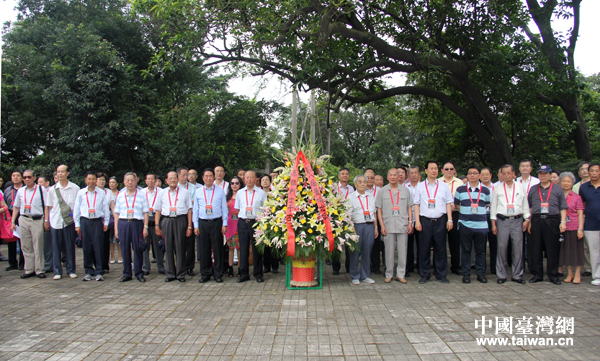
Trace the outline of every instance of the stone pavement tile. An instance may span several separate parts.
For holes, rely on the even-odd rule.
[[[474,352],[465,353],[457,352],[456,355],[461,361],[484,361],[493,360],[497,359],[488,352],[478,352],[474,353]]]
[[[506,350],[504,351],[494,351],[490,352],[492,356],[499,360],[524,361],[537,361],[537,359],[527,351],[523,350],[513,351]]]
[[[46,360],[53,356],[55,352],[37,352],[25,351],[27,352],[22,352],[13,357],[8,360],[12,361],[41,361]]]
[[[457,354],[461,353],[487,353],[488,350],[483,346],[477,345],[476,341],[451,341],[445,343],[453,352]]]

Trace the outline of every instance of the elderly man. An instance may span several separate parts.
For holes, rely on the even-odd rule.
[[[578,164],[578,174],[581,179],[581,181],[577,183],[573,186],[573,192],[579,194],[579,190],[581,185],[586,183],[590,181],[589,168],[590,162],[583,161]],[[582,268],[582,276],[591,276],[590,254],[587,239],[584,243],[584,265]]]
[[[226,174],[223,166],[217,166],[214,168],[215,176],[215,180],[214,184],[219,187],[221,187],[225,195],[227,195],[228,190],[229,186],[229,182],[225,181],[224,178]]]
[[[360,175],[355,177],[354,182],[357,190],[350,195],[351,215],[356,232],[359,237],[358,245],[359,249],[350,252],[350,275],[352,279],[352,284],[358,285],[361,281],[367,283],[376,283],[370,276],[371,271],[370,262],[370,254],[374,239],[378,235],[378,231],[375,225],[375,218],[376,202],[372,195],[366,192],[367,184],[367,180],[365,176]],[[360,257],[360,270],[358,269],[359,261]]]
[[[579,189],[579,193],[584,203],[585,211],[585,215],[584,232],[590,253],[590,260],[593,279],[591,283],[596,286],[600,286],[600,193],[597,191],[600,186],[600,165],[596,163],[589,164],[589,171],[590,181],[581,185]]]
[[[172,170],[167,176],[167,183],[169,187],[162,190],[157,201],[155,212],[155,229],[158,236],[164,235],[166,252],[165,259],[165,269],[166,277],[165,282],[170,282],[177,279],[180,282],[186,282],[186,238],[191,236],[192,232],[192,203],[187,190],[178,186],[178,174]]]
[[[381,261],[382,257],[384,262],[384,268],[385,266],[385,260],[384,245],[380,234],[377,234],[374,240],[372,249],[371,250],[371,271],[375,274],[379,274],[381,273],[380,269]],[[375,177],[375,174],[373,170],[368,167],[365,171],[364,175],[367,181],[365,192],[373,197],[373,199],[376,199],[377,194],[380,190],[380,187],[376,186],[374,181]],[[377,223],[375,223],[375,227],[377,227]]]
[[[460,246],[460,236],[457,227],[454,227],[448,230],[448,247],[450,252],[451,264],[450,271],[458,275],[462,275],[462,270],[460,266],[461,257]],[[456,177],[456,168],[452,162],[449,161],[444,164],[442,170],[443,176],[438,179],[445,183],[450,190],[454,199],[455,193],[459,186],[463,185],[462,181]],[[452,210],[452,218],[455,222],[459,220],[460,214],[453,203],[451,206]]]
[[[355,191],[353,187],[348,183],[350,176],[348,168],[341,168],[338,172],[338,183],[334,187],[334,191],[341,197],[344,202],[349,202],[349,195]],[[333,275],[338,275],[341,268],[341,253],[338,259],[334,259],[332,262]],[[345,268],[347,273],[349,273],[349,260],[350,256],[349,249],[345,246]]]
[[[375,186],[382,188],[384,185],[384,180],[382,176],[380,175],[375,175],[374,182]]]
[[[543,251],[545,250],[547,258],[547,272],[549,280],[553,283],[557,285],[561,284],[558,273],[560,246],[559,238],[561,233],[566,232],[566,211],[568,207],[563,191],[560,186],[553,187],[555,184],[550,181],[552,171],[549,166],[543,165],[538,170],[538,175],[540,183],[532,186],[528,194],[528,201],[532,216],[529,228],[530,240],[528,247],[530,270],[534,277],[529,280],[530,284],[543,281]]]
[[[200,256],[201,277],[198,283],[204,283],[209,281],[211,276],[214,277],[215,282],[222,283],[222,279],[224,267],[225,240],[224,236],[227,231],[228,211],[225,193],[222,189],[214,184],[215,174],[213,169],[208,168],[203,171],[203,176],[204,186],[199,189],[196,193],[196,197],[193,208],[193,214],[194,232],[200,239],[200,246],[198,249]],[[214,268],[211,254],[211,248],[214,255]]]
[[[153,253],[155,255],[158,273],[165,274],[164,261],[164,253],[160,246],[159,247],[160,237],[156,234],[155,227],[155,213],[160,210],[156,209],[158,199],[162,190],[161,188],[156,187],[156,175],[152,173],[147,173],[145,180],[147,187],[142,190],[142,191],[148,203],[149,208],[148,235],[146,243],[152,247]],[[142,269],[145,275],[149,275],[151,268],[150,254],[149,256],[150,247],[148,247],[144,252],[143,264]]]
[[[49,225],[51,230],[54,276],[53,280],[60,280],[62,277],[61,256],[61,252],[64,252],[66,256],[65,265],[70,278],[77,278],[75,271],[76,267],[75,262],[75,243],[76,235],[74,221],[72,216],[75,202],[78,193],[81,188],[68,180],[69,171],[66,165],[60,165],[57,169],[56,174],[58,182],[53,186],[53,190],[48,193]],[[44,226],[47,228],[48,223]]]
[[[49,229],[46,231],[44,228],[44,247],[43,245],[44,253],[44,263],[45,273],[49,273],[53,272],[52,257],[52,239],[51,234]],[[49,177],[45,175],[39,175],[38,178],[37,184],[41,186],[45,192],[49,192],[51,190],[50,185]]]
[[[438,166],[435,161],[427,161],[425,165],[425,171],[427,175],[427,179],[419,184],[415,192],[415,202],[414,211],[416,219],[415,224],[415,229],[420,232],[419,237],[419,254],[420,262],[419,269],[421,277],[418,283],[423,284],[428,282],[431,276],[431,247],[433,244],[436,274],[436,278],[440,283],[448,284],[447,271],[446,233],[453,228],[452,209],[452,205],[454,202],[450,189],[444,182],[437,180]]]
[[[48,218],[48,213],[45,209],[45,205],[48,201],[47,194],[42,187],[36,184],[36,176],[32,170],[25,170],[23,176],[25,187],[20,187],[15,197],[11,229],[13,232],[16,227],[15,222],[20,214],[19,222],[21,241],[21,248],[24,255],[25,263],[25,273],[20,277],[23,279],[36,276],[39,278],[45,278],[43,245],[44,235],[44,221]]]
[[[501,168],[502,178],[506,181],[495,187],[492,195],[490,211],[490,216],[492,224],[492,232],[497,236],[498,248],[496,264],[496,269],[497,283],[501,284],[505,283],[507,279],[508,254],[509,238],[512,245],[512,274],[511,281],[521,284],[526,282],[522,279],[523,273],[523,232],[528,228],[530,215],[527,195],[520,183],[514,182],[514,167],[510,164],[506,164]]]
[[[386,267],[385,276],[385,282],[389,284],[394,276],[394,255],[397,247],[398,253],[398,265],[396,271],[396,279],[401,283],[407,283],[405,278],[406,264],[406,254],[408,233],[412,233],[412,211],[413,199],[408,189],[402,185],[398,183],[399,175],[397,169],[393,168],[388,171],[388,178],[389,184],[383,187],[376,198],[377,213],[382,235],[384,237],[385,251],[385,263]]]
[[[186,263],[187,275],[191,276],[195,275],[194,271],[196,258],[195,249],[195,237],[192,233],[192,235],[186,237]],[[195,193],[197,189],[195,186],[188,182],[188,168],[184,166],[181,166],[177,168],[178,179],[179,183],[179,187],[186,189],[190,198],[192,206],[195,198]]]

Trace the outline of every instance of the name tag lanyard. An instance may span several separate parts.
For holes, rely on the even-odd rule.
[[[215,192],[215,188],[213,187],[210,204],[208,204],[206,194],[206,189],[207,188],[203,187],[205,202],[205,207],[206,211],[210,211],[211,213],[209,214],[212,214],[212,205],[214,197]],[[207,212],[206,212],[207,214],[209,213]]]
[[[454,182],[456,181],[452,180],[451,185],[451,192],[453,195],[454,191],[453,192]],[[448,183],[446,182],[448,181],[444,180],[445,183]],[[434,197],[435,199],[435,196]]]
[[[90,201],[89,203],[88,193],[90,192],[86,192],[86,199],[88,207],[88,213],[95,213],[95,208],[97,193],[98,192],[94,192],[94,196],[93,207],[90,208]],[[90,209],[93,209],[94,211],[92,212],[90,212]]]
[[[248,192],[247,189],[245,193],[246,199],[246,209],[247,213],[249,211],[251,212],[253,208],[254,197],[255,195],[255,190],[253,190],[252,198],[251,199],[251,203],[248,203]],[[212,203],[212,200],[211,201]]]
[[[155,189],[153,202],[151,208],[150,206],[151,213],[154,209],[154,205],[156,200],[157,194],[158,193],[157,189]],[[146,191],[146,197],[149,204],[148,194]]]
[[[168,195],[170,208],[170,213],[173,213],[171,212],[176,211],[176,204],[178,199],[178,195],[179,187],[177,187],[176,195],[175,199],[175,203],[173,206],[171,203],[170,191],[168,191]]]
[[[512,209],[513,211],[509,213],[514,213],[514,198],[516,192],[514,183],[512,187],[512,200],[509,204],[505,183],[503,183],[504,191],[507,204],[507,211],[510,209]]]
[[[531,177],[530,177],[527,189],[527,195],[529,192],[532,181]],[[520,180],[521,184],[523,184],[523,180],[522,179]]]
[[[124,195],[124,196],[126,203],[127,212],[128,214],[132,214],[131,219],[133,216],[134,210],[136,198],[137,196],[137,188],[134,195],[133,204],[132,202],[131,212],[130,212],[128,204],[127,195],[126,191]]]
[[[363,215],[365,216],[365,220],[370,220],[370,214],[369,209],[368,196],[365,196],[366,200],[366,204],[367,208],[366,211],[361,200],[360,196],[357,197],[361,205],[361,207],[363,211]],[[391,190],[390,191],[391,193]],[[398,193],[399,195],[399,192]],[[393,204],[393,201],[392,202]]]
[[[428,185],[427,180],[425,186],[428,197],[428,201],[435,204],[435,198],[436,198],[439,185],[438,181],[436,179],[436,188],[433,199],[430,197],[430,194],[428,189]],[[390,192],[391,194],[391,189]],[[432,201],[433,200],[433,203]]]
[[[398,188],[397,194],[397,198],[396,205],[394,205],[393,199],[393,195],[391,189],[389,189],[390,197],[391,197],[392,209],[392,215],[398,215],[400,214],[399,209],[399,195],[400,191]]]
[[[480,182],[479,187],[479,192],[476,205],[474,202],[471,196],[471,192],[467,192],[471,202],[472,213],[473,211],[473,209],[477,209],[479,205],[479,202],[482,191],[482,186]]]
[[[541,208],[546,208],[545,212],[542,211],[542,213],[548,213],[549,211],[549,200],[551,193],[552,188],[554,183],[551,182],[547,196],[546,202],[543,201],[543,199],[541,191],[541,183],[540,186],[538,188],[539,195],[541,203]]]
[[[344,199],[346,200],[348,199],[349,191],[349,186],[347,186],[347,191]],[[338,183],[338,193],[341,193],[340,183]]]
[[[29,206],[27,205],[26,198],[27,187],[25,187],[24,192],[24,209],[29,211],[25,213],[31,213],[31,210],[33,198],[36,192],[38,187],[36,186],[34,186],[34,190],[32,195],[30,199]]]

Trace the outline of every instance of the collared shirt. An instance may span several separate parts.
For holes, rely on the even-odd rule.
[[[470,184],[463,185],[458,188],[455,193],[455,205],[460,205],[460,216],[458,222],[462,226],[475,230],[479,230],[488,232],[487,214],[486,209],[490,202],[490,190],[486,187],[479,183],[477,187],[473,188]],[[476,208],[471,205],[476,203],[477,204]]]
[[[576,192],[570,191],[568,195],[566,196],[568,208],[567,213],[567,231],[575,231],[579,229],[579,225],[578,212],[580,210],[584,210],[584,207],[582,199]]]
[[[365,193],[361,195],[356,191],[350,195],[351,215],[352,219],[355,224],[367,223],[373,223],[375,220],[375,211],[376,213],[375,199],[372,194]],[[366,216],[364,212],[369,212],[368,217]]]
[[[585,205],[584,216],[585,214],[584,230],[589,231],[600,231],[600,187],[598,188],[594,187],[590,181],[585,183],[580,186],[579,193]]]
[[[372,189],[366,188],[365,193],[370,194],[375,200],[377,196],[377,194],[381,188],[374,185]]]
[[[246,219],[255,219],[262,214],[261,208],[263,205],[267,198],[267,194],[260,188],[255,186],[252,191],[248,192],[247,187],[242,188],[236,195],[235,209],[240,210],[239,214],[239,218]],[[252,206],[252,210],[246,209]]]
[[[531,188],[528,195],[528,200],[531,213],[535,215],[537,214],[541,214],[541,205],[542,201],[540,198],[539,191],[541,188],[541,195],[544,202],[549,202],[549,210],[548,215],[559,215],[561,210],[566,210],[568,208],[563,190],[560,185],[551,184],[546,188],[542,188],[541,183],[533,186]],[[548,196],[551,186],[551,194]]]
[[[44,192],[42,187],[36,184],[31,190],[26,186],[22,186],[17,192],[15,196],[14,207],[18,208],[21,215],[41,216],[44,215],[44,211],[42,207],[42,197],[45,206],[48,203],[47,192]],[[27,210],[26,206],[31,208]]]
[[[482,183],[481,184],[490,191],[490,203],[486,208],[486,212],[489,217],[490,212],[491,200],[491,196],[497,185],[495,183],[491,183],[491,181],[489,186],[488,186]]]
[[[420,215],[429,218],[439,218],[447,213],[446,205],[454,202],[452,194],[446,184],[438,179],[432,186],[427,179],[418,184],[416,189],[414,202],[420,206]],[[434,208],[429,208],[430,199],[435,201]],[[436,192],[436,187],[437,189],[437,195]]]
[[[340,182],[339,181],[334,189],[338,194],[341,194],[342,199],[346,201],[347,200],[349,199],[349,195],[353,193],[356,190],[349,184],[345,187],[342,186]]]
[[[416,221],[414,211],[415,196],[417,187],[419,183],[419,181],[416,186],[414,186],[410,183],[412,182],[408,182],[407,181],[406,186],[410,193],[413,200],[412,212],[412,216],[413,225]]]
[[[193,221],[195,229],[199,227],[199,223],[198,219],[213,219],[222,218],[223,222],[223,226],[227,226],[228,216],[228,211],[226,197],[222,188],[213,184],[211,188],[207,188],[203,186],[197,190],[195,197],[196,198],[193,207]],[[212,214],[207,214],[207,205],[212,206]]]
[[[10,212],[12,213],[14,200],[15,200],[18,189],[14,188],[14,186],[10,186],[4,190],[4,198]],[[25,186],[23,184],[19,189]]]
[[[192,206],[195,198],[195,194],[197,190],[197,189],[192,183],[188,182],[184,185],[178,183],[179,187],[187,190]]]
[[[155,213],[158,208],[157,207],[156,208],[158,199],[162,190],[161,188],[157,188],[157,187],[154,188],[154,192],[150,192],[149,187],[145,187],[142,191],[148,203],[150,221],[153,222]]]
[[[531,190],[531,188],[535,185],[540,184],[540,183],[539,179],[531,175],[530,175],[528,179],[524,181],[521,176],[517,178],[516,182],[520,183],[523,187],[523,190],[528,194]]]
[[[572,191],[576,193],[577,194],[579,194],[579,190],[582,184],[585,184],[581,182],[583,181],[581,181],[577,183],[573,186]],[[585,183],[589,182],[589,180],[586,182]]]
[[[413,200],[409,190],[402,185],[398,184],[396,192],[392,190],[389,184],[379,190],[375,202],[377,208],[382,210],[382,217],[383,223],[388,233],[406,233],[409,219],[408,208],[413,205]],[[397,211],[393,211],[395,207],[398,207]]]
[[[498,186],[497,185],[492,193],[490,211],[490,219],[495,220],[497,219],[497,214],[500,214],[504,216],[512,216],[521,215],[527,220],[530,216],[530,211],[527,196],[521,184],[513,181],[510,187],[503,182]],[[514,212],[512,211],[509,213],[507,205],[513,205]],[[514,203],[513,200],[513,193],[514,195]]]
[[[172,191],[170,187],[163,189],[160,193],[157,200],[155,208],[157,211],[160,210],[162,217],[170,217],[170,208],[175,206],[176,210],[176,216],[187,215],[189,210],[192,209],[192,201],[186,188],[180,186],[173,191]]]
[[[57,189],[62,198],[71,209],[71,213],[72,213],[80,187],[69,181],[68,182],[67,186],[63,187],[60,182],[54,185],[48,193],[48,202],[46,205],[52,208],[50,212],[49,219],[50,226],[55,229],[63,229],[65,225],[60,209],[60,205],[56,193]]]
[[[90,192],[88,187],[79,190],[77,194],[73,212],[73,216],[75,227],[80,227],[80,217],[89,218],[102,218],[104,225],[108,226],[110,218],[109,204],[107,200],[106,192],[102,189],[95,187],[94,191]],[[90,215],[90,208],[95,211]]]
[[[441,181],[446,184],[450,190],[452,195],[452,197],[454,197],[457,189],[458,189],[458,187],[463,185],[464,183],[458,178],[454,177],[452,181],[449,182],[445,180],[446,179],[443,176],[437,179],[439,180],[437,181]]]
[[[229,182],[223,180],[221,184],[217,184],[215,179],[215,181],[214,184],[219,187],[224,191],[225,195],[227,195],[228,190],[229,186]]]
[[[129,210],[133,210],[133,214],[131,217],[132,219],[143,220],[144,218],[144,213],[147,213],[149,210],[148,203],[145,197],[144,192],[136,189],[132,195],[128,195],[126,191],[119,194],[116,200],[114,213],[119,215],[119,219],[129,219],[128,212]]]

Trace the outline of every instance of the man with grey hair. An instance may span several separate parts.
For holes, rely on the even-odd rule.
[[[591,283],[596,286],[600,286],[600,197],[597,190],[600,186],[600,165],[596,163],[589,164],[589,171],[590,181],[581,185],[579,192],[585,207],[585,214],[584,233],[590,252],[590,259],[593,279]]]
[[[15,223],[20,213],[19,226],[20,226],[21,246],[25,262],[25,272],[21,277],[23,279],[36,276],[39,278],[45,278],[43,245],[44,219],[46,219],[48,213],[44,208],[48,200],[46,192],[39,186],[35,182],[36,178],[33,170],[25,170],[23,176],[25,187],[20,188],[17,193],[14,201],[11,231],[17,227]]]
[[[376,198],[377,215],[385,245],[385,263],[386,267],[385,276],[385,282],[390,283],[394,275],[394,255],[397,246],[398,249],[398,265],[396,271],[396,279],[401,283],[407,283],[405,278],[406,264],[406,255],[408,234],[412,232],[412,210],[413,200],[409,191],[405,186],[398,184],[398,170],[393,168],[388,171],[388,178],[389,184],[382,188]]]
[[[582,184],[584,184],[590,181],[589,170],[590,162],[583,161],[578,164],[578,174],[581,179],[581,181],[575,184],[572,189],[575,193],[579,194],[579,190]],[[584,265],[582,268],[582,276],[591,276],[590,252],[589,251],[588,242],[584,239]]]
[[[382,258],[385,266],[384,245],[380,235],[379,234],[375,237],[371,251],[371,272],[375,274],[380,274],[381,272],[380,267]],[[367,168],[364,173],[367,183],[366,187],[365,192],[373,197],[373,200],[375,200],[378,192],[380,191],[380,187],[375,184],[375,173],[373,169]],[[377,228],[377,224],[375,220],[375,225]]]
[[[376,283],[370,276],[371,271],[370,262],[370,254],[375,236],[377,236],[378,231],[375,225],[375,200],[372,195],[366,192],[367,184],[366,176],[359,175],[354,178],[354,183],[357,190],[350,195],[350,211],[356,233],[359,237],[358,245],[359,249],[350,252],[349,262],[350,274],[352,280],[352,284],[358,285],[361,281],[367,283]],[[359,259],[360,257],[360,270],[358,269]]]

